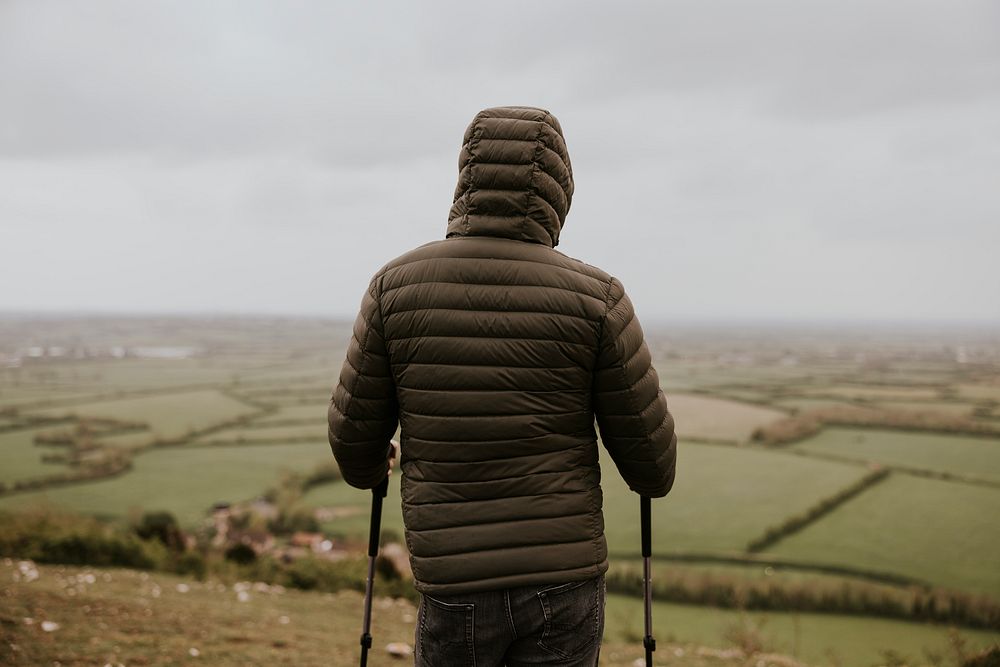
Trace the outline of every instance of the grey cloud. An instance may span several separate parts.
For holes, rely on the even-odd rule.
[[[0,7],[0,240],[20,250],[0,262],[0,284],[31,284],[32,290],[0,295],[0,307],[291,312],[351,316],[369,275],[394,255],[442,235],[454,185],[462,132],[476,110],[501,103],[549,106],[564,124],[578,188],[560,249],[622,276],[641,311],[654,318],[693,316],[963,317],[1000,319],[1000,268],[990,254],[1000,243],[1000,8],[992,2],[728,0],[632,3],[512,2],[481,7],[467,3],[173,2],[7,0]]]

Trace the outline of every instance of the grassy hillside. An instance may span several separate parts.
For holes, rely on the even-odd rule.
[[[230,584],[198,582],[160,573],[151,574],[127,570],[33,565],[6,560],[0,563],[0,663],[7,665],[181,665],[204,664],[222,667],[240,665],[344,666],[357,663],[363,596],[355,591],[332,594],[310,593],[247,583]],[[374,606],[372,631],[375,643],[368,663],[373,666],[408,664],[389,656],[384,647],[391,642],[413,644],[416,610],[408,601],[378,598]],[[662,642],[657,654],[659,664],[713,667],[744,664],[743,655],[689,644]],[[641,656],[641,644],[607,641],[601,663],[605,667],[625,667]],[[779,657],[758,656],[758,665],[794,665],[794,661]]]
[[[356,663],[363,596],[349,590],[334,594],[302,592],[247,582],[200,582],[166,574],[128,570],[35,565],[29,561],[0,560],[0,665],[217,665],[350,665]],[[943,665],[957,664],[955,647],[964,644],[967,653],[995,642],[1000,636],[970,632],[950,636],[947,628],[834,616],[778,614],[752,615],[657,603],[654,612],[658,642],[655,664],[693,667],[754,666],[795,667],[803,662],[776,651],[797,652],[807,664],[850,665],[878,664],[886,659],[879,647],[890,641],[899,655],[917,658],[924,665],[928,655],[939,657]],[[630,667],[641,654],[641,600],[609,595],[602,667]],[[377,597],[373,615],[374,646],[370,662],[371,666],[409,664],[391,657],[384,648],[392,641],[413,645],[416,609],[409,601]]]

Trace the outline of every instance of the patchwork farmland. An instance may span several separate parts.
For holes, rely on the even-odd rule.
[[[1000,523],[1000,340],[991,332],[963,331],[868,335],[850,330],[763,330],[711,332],[648,329],[649,343],[680,434],[677,482],[669,498],[653,501],[658,637],[719,647],[738,643],[733,624],[744,623],[772,649],[814,664],[872,664],[886,649],[914,655],[948,651],[950,626],[973,648],[1000,639]],[[326,440],[326,407],[350,333],[349,323],[302,320],[87,318],[7,318],[0,320],[0,512],[69,511],[124,524],[145,512],[167,511],[189,532],[211,524],[214,508],[259,503],[308,520],[327,539],[352,548],[366,539],[370,495],[349,487],[327,471],[332,460]],[[639,554],[638,503],[602,449],[605,526],[610,550],[608,642],[633,641],[641,628],[641,602],[633,585]],[[383,521],[386,538],[402,541],[398,474],[394,474]],[[846,627],[858,640],[850,645],[841,641]]]

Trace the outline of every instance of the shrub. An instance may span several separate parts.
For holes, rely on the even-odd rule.
[[[152,570],[166,561],[166,549],[157,542],[147,542],[132,533],[89,517],[72,515],[46,508],[40,508],[21,513],[0,512],[0,555],[32,559],[40,562],[103,566],[118,566]]]
[[[170,550],[176,552],[183,552],[186,548],[186,544],[184,534],[179,527],[175,517],[171,513],[164,511],[157,511],[144,513],[135,529],[136,534],[144,540],[155,539],[159,541]]]
[[[364,591],[366,576],[366,562],[361,559],[346,559],[338,561],[330,561],[307,557],[298,559],[285,568],[283,575],[283,583],[288,586],[306,590],[317,590],[331,592],[347,589]]]
[[[253,548],[243,543],[237,543],[227,548],[224,555],[226,560],[239,564],[244,565],[252,563],[256,560],[257,555]]]
[[[269,522],[268,527],[271,532],[277,535],[287,535],[298,531],[313,532],[318,532],[320,529],[319,523],[316,519],[311,510],[299,508],[293,510],[283,511],[273,520]]]
[[[190,550],[176,556],[172,561],[169,568],[174,573],[185,575],[190,575],[200,580],[204,579],[207,572],[207,563],[205,557],[197,551]]]

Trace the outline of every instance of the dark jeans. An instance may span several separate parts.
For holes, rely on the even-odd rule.
[[[556,585],[546,584],[475,593],[441,596],[422,595],[418,610],[415,634],[415,664],[419,667],[515,667],[526,665],[597,666],[603,632],[606,588],[604,575],[595,578]]]

